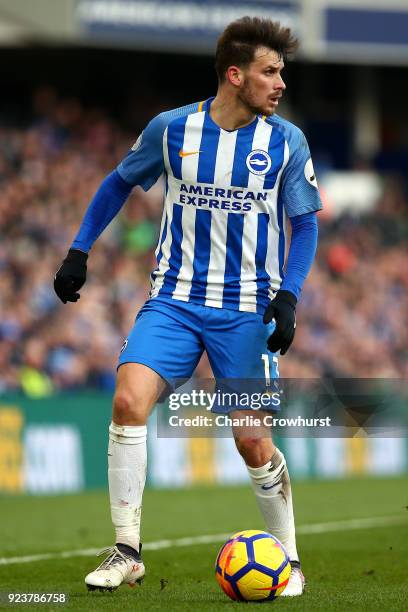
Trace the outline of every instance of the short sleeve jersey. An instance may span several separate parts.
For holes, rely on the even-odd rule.
[[[159,114],[147,126],[118,168],[118,172],[125,181],[148,190],[163,173],[165,178],[165,195],[160,235],[156,251],[157,265],[151,276],[151,298],[162,296],[209,306],[262,313],[283,279],[286,244],[286,218],[318,210],[322,207],[307,141],[300,129],[276,115],[267,118],[258,116],[248,125],[233,131],[224,130],[213,121],[209,112],[212,99]]]

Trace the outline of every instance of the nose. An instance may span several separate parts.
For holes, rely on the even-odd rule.
[[[278,89],[283,91],[286,89],[286,85],[281,76],[279,75],[275,86],[277,90]]]

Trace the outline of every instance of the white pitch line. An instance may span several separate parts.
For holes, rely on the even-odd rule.
[[[301,525],[296,528],[297,534],[304,535],[310,535],[331,532],[364,529],[376,527],[381,527],[390,525],[408,523],[407,517],[399,515],[394,516],[372,517],[331,522]],[[216,543],[224,541],[231,537],[231,533],[218,534],[179,538],[179,539],[168,539],[145,543],[142,550],[158,550],[176,547],[185,547],[193,545]],[[66,551],[59,553],[48,553],[31,555],[16,557],[6,557],[0,558],[0,565],[6,565],[39,561],[96,555],[102,549],[98,548],[89,548],[70,551]]]
[[[296,529],[297,534],[307,535],[339,531],[365,529],[375,527],[388,526],[386,525],[408,523],[408,516],[394,515],[396,516],[370,517],[366,518],[342,520],[342,521],[303,525]]]

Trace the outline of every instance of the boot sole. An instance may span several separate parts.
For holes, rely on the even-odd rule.
[[[94,585],[87,584],[87,590],[90,592],[96,591],[103,592],[108,592],[112,593],[119,587],[106,587]],[[140,586],[144,580],[144,576],[135,581],[134,583],[128,583],[128,587],[134,588],[137,584]]]

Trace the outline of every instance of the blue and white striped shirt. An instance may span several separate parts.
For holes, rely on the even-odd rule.
[[[156,252],[157,266],[151,276],[151,298],[162,296],[209,306],[261,313],[282,283],[286,248],[286,219],[321,209],[321,204],[307,142],[302,132],[294,125],[276,115],[267,118],[257,117],[247,126],[230,132],[220,128],[210,117],[209,110],[212,99],[160,114],[151,121],[117,169],[123,180],[132,185],[140,185],[147,191],[164,172],[165,180],[165,199],[159,240]]]

